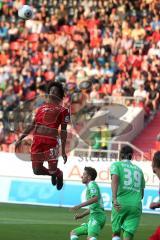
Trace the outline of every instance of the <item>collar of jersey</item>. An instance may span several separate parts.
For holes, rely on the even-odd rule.
[[[120,161],[125,162],[131,163],[131,160],[125,159]]]
[[[92,182],[96,182],[93,180],[89,182],[88,185],[89,186]]]

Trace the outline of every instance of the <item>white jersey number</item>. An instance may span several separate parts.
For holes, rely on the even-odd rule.
[[[139,188],[141,184],[141,175],[139,171],[136,171],[138,170],[133,171],[133,177],[132,175],[132,171],[130,169],[126,168],[124,168],[124,174],[125,172],[124,177],[124,185],[127,186],[131,186],[133,184],[135,188]]]

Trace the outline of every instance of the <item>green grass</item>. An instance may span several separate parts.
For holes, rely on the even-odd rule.
[[[66,208],[61,208],[38,206],[25,205],[5,204],[0,204],[0,239],[7,240],[69,240],[69,232],[74,228],[79,225],[82,221],[76,222],[73,219],[73,213]],[[155,215],[143,214],[140,226],[135,236],[135,240],[147,240],[150,235],[156,228],[159,224],[159,216]],[[107,221],[106,225],[102,231],[98,240],[111,239],[111,231],[110,216],[110,212],[107,212]],[[86,239],[86,237],[82,237],[79,239]]]

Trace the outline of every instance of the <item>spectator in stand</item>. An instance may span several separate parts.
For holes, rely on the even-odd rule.
[[[98,100],[100,96],[99,97],[99,92],[98,92],[100,88],[100,85],[98,81],[92,84],[92,89],[90,93],[90,100],[94,102],[94,100]]]
[[[0,144],[2,144],[4,140],[5,136],[3,125],[2,121],[1,123],[0,121]]]
[[[160,57],[160,50],[158,46],[159,45],[155,43],[154,42],[148,52],[148,57],[153,58],[151,57],[156,56]]]
[[[150,89],[147,97],[147,104],[152,106],[151,107],[151,108],[153,112],[156,112],[158,104],[159,97],[159,93],[156,88],[155,82],[153,80],[150,85]]]
[[[121,82],[117,82],[116,87],[112,92],[112,95],[116,97],[120,97],[123,96],[124,92],[123,88],[122,87],[122,83]]]
[[[152,35],[153,42],[156,43],[160,41],[160,26],[156,26],[155,29],[155,30]]]
[[[156,14],[155,17],[154,16],[152,23],[151,21],[151,26],[154,31],[156,29],[156,27],[160,27],[160,18],[158,14]]]
[[[125,82],[123,86],[124,96],[133,97],[133,96],[135,92],[135,88],[133,87],[133,83],[131,79],[127,79],[129,80]]]
[[[0,21],[0,38],[4,39],[7,38],[8,32],[8,30],[4,21]]]
[[[10,42],[15,41],[18,39],[18,31],[19,31],[17,27],[15,26],[15,22],[11,22],[10,25],[10,27],[8,31],[8,37]]]
[[[127,51],[132,47],[133,43],[133,41],[129,35],[125,35],[121,37],[123,38],[122,39],[120,44],[120,48],[121,48]]]
[[[146,103],[147,99],[147,96],[148,98],[147,92],[144,88],[144,84],[142,83],[140,83],[138,87],[139,88],[135,90],[133,95],[136,99],[140,99],[139,100],[138,102],[143,104],[143,106],[145,106],[147,102]]]

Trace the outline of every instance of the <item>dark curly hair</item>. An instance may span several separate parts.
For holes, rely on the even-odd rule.
[[[54,87],[56,88],[55,94],[58,95],[59,98],[62,99],[63,99],[65,94],[63,86],[60,82],[51,81],[47,84],[46,89],[46,93],[49,94],[50,94],[50,92],[53,86]]]
[[[132,147],[131,147],[127,145],[126,145],[124,146],[123,146],[120,152],[120,160],[126,159],[131,160],[133,155],[133,151]]]
[[[154,155],[152,165],[153,167],[160,168],[160,151],[157,151]]]
[[[85,167],[84,169],[91,178],[91,180],[95,180],[97,176],[97,172],[94,168],[90,167]]]

